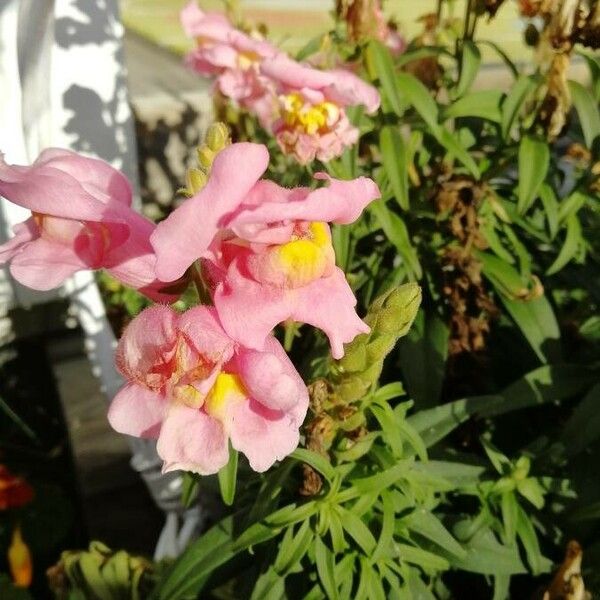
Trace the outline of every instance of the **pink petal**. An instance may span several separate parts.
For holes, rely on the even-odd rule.
[[[251,398],[249,401],[235,402],[230,406],[226,425],[233,447],[244,454],[248,459],[251,467],[254,471],[263,472],[269,469],[277,460],[281,460],[295,450],[299,442],[299,429],[301,422],[295,414],[270,410]]]
[[[232,26],[224,14],[214,12],[206,13],[200,9],[196,1],[192,0],[180,11],[180,21],[187,37],[201,37],[213,40],[225,39],[228,32],[232,30]]]
[[[306,387],[281,345],[275,338],[269,336],[266,341],[264,352],[242,349],[237,353],[235,361],[235,370],[242,379],[246,388],[253,398],[266,407],[272,410],[287,411],[302,402],[307,393]]]
[[[171,309],[165,306],[156,305],[148,308],[135,317],[125,329],[118,343],[115,359],[117,367],[124,376],[141,384],[158,389],[164,384],[164,379],[170,375],[168,363],[176,342],[177,334],[176,328],[178,315]]]
[[[222,426],[219,422],[200,410],[190,408],[183,405],[172,405],[163,423],[157,445],[158,454],[164,461],[163,472],[182,470],[208,475],[216,473],[227,464],[229,456],[228,441]]]
[[[335,180],[322,172],[315,175],[319,179],[327,179],[329,186],[310,191],[300,188],[303,193],[292,194],[290,190],[273,184],[269,186],[270,195],[259,205],[246,208],[246,203],[231,220],[230,227],[238,228],[244,225],[258,223],[273,223],[288,220],[320,221],[347,224],[357,220],[366,205],[380,196],[379,188],[370,178],[362,177],[349,181]],[[260,181],[256,187],[260,190],[264,189]]]
[[[278,81],[290,90],[321,90],[326,98],[342,106],[364,105],[369,113],[376,111],[380,103],[380,98],[376,89],[352,73],[344,70],[322,71],[296,61],[283,54],[278,54],[277,56],[265,59],[261,64],[260,69],[263,74]]]
[[[115,207],[107,206],[111,191],[115,189],[122,193],[121,176],[118,172],[100,161],[93,161],[77,155],[68,153],[68,157],[63,156],[66,151],[48,151],[30,167],[8,165],[0,158],[0,194],[12,202],[38,213],[77,220],[89,221],[120,220],[113,210],[120,210],[123,204],[119,202],[111,202]],[[106,187],[99,191],[94,184],[87,188],[70,173],[64,170],[66,161],[75,173],[99,167],[102,173],[97,175],[97,179],[102,179]],[[106,177],[106,168],[110,168],[115,180]],[[87,173],[88,182],[95,179],[96,173]]]
[[[263,285],[242,274],[236,260],[230,266],[225,280],[218,284],[213,297],[214,303],[225,331],[234,339],[246,347],[259,350],[263,349],[268,335],[275,326],[289,318],[293,310],[294,299],[293,293],[270,285]]]
[[[198,306],[188,310],[179,317],[178,329],[187,336],[190,342],[199,353],[209,358],[216,363],[225,363],[233,354],[234,344],[230,337],[224,331],[218,319],[217,312],[213,307]]]
[[[25,221],[14,226],[13,227],[14,237],[9,240],[0,246],[0,264],[4,264],[12,259],[15,255],[19,253],[27,243],[32,241],[39,236],[38,228],[33,218],[30,218]]]
[[[341,269],[335,267],[333,274],[328,277],[319,279],[295,291],[296,299],[293,312],[290,316],[293,320],[309,324],[322,330],[329,339],[332,351],[332,356],[336,359],[340,359],[344,354],[343,344],[351,342],[359,333],[367,333],[371,330],[358,316],[355,311],[356,299]]]
[[[160,280],[171,281],[180,277],[191,263],[202,256],[217,233],[220,221],[238,206],[248,192],[268,167],[269,156],[266,147],[262,145],[249,143],[237,143],[225,148],[215,158],[208,183],[198,194],[186,201],[165,220],[159,224],[150,239],[157,256],[156,274]]]
[[[64,283],[66,279],[78,271],[87,269],[88,265],[78,256],[72,247],[43,238],[39,238],[24,245],[18,254],[13,257],[10,267],[10,271],[14,278],[22,284],[33,289],[44,291],[56,288]]]
[[[156,393],[144,387],[130,383],[121,388],[112,401],[108,413],[108,419],[110,424],[117,432],[137,437],[157,439],[166,410],[167,404],[166,400]]]

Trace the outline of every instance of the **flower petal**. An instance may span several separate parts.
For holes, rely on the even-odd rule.
[[[217,232],[220,221],[237,207],[251,188],[265,171],[269,160],[268,151],[264,145],[250,143],[237,143],[223,149],[215,158],[207,184],[198,194],[186,201],[165,220],[159,224],[150,239],[157,256],[156,274],[160,280],[171,281],[180,277],[189,265],[204,254]]]
[[[185,334],[199,353],[211,359],[215,362],[224,363],[232,356],[234,344],[230,337],[224,331],[218,319],[217,313],[214,308],[205,306],[198,306],[188,310],[179,317],[178,329]]]
[[[73,248],[54,241],[38,238],[24,245],[20,251],[12,259],[10,266],[10,271],[14,278],[22,284],[33,289],[44,291],[56,288],[63,284],[66,279],[78,271],[87,269],[88,265],[76,254]]]
[[[137,437],[154,439],[158,438],[162,422],[166,411],[167,403],[160,395],[144,387],[132,383],[124,385],[115,396],[109,407],[108,416],[109,423],[117,432]]]
[[[244,454],[248,459],[251,467],[254,471],[263,472],[269,469],[277,460],[281,460],[295,450],[299,442],[299,429],[301,422],[295,414],[288,412],[274,411],[267,408],[251,398],[249,401],[235,402],[229,407],[226,425],[233,447]]]
[[[158,454],[164,461],[163,472],[182,470],[208,475],[216,473],[227,464],[229,456],[228,441],[221,424],[201,410],[195,409],[182,405],[173,405],[170,409],[162,426],[157,445]]]
[[[232,219],[230,226],[238,229],[244,225],[263,223],[276,223],[280,221],[291,220],[317,221],[347,224],[356,221],[367,204],[380,197],[379,188],[370,178],[362,177],[349,181],[333,179],[323,173],[317,173],[316,178],[328,180],[329,185],[310,192],[304,188],[292,191],[274,184],[269,185],[269,196],[261,203],[255,206],[244,204]],[[257,186],[261,191],[264,187],[260,181]]]
[[[15,255],[19,253],[27,243],[36,239],[39,235],[38,229],[33,218],[30,218],[25,221],[17,224],[13,226],[14,237],[9,240],[0,246],[0,264],[4,264],[12,259]]]
[[[268,337],[265,343],[265,351],[261,352],[247,349],[240,349],[236,355],[235,364],[235,369],[242,379],[245,386],[251,396],[264,406],[272,410],[287,411],[303,401],[307,393],[305,385],[279,342],[274,337]]]
[[[178,315],[171,309],[165,306],[157,305],[148,308],[141,312],[125,329],[118,343],[115,359],[117,367],[124,376],[143,385],[156,388],[161,387],[162,379],[168,376],[167,363],[175,345],[177,336],[176,328]],[[165,372],[161,372],[161,367],[165,367]]]

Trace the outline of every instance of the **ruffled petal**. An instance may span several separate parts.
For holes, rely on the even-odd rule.
[[[207,306],[198,306],[188,310],[179,317],[178,328],[187,338],[199,353],[209,358],[216,363],[223,363],[228,361],[233,354],[234,344],[230,337],[225,332],[220,323],[215,309]]]
[[[108,415],[108,420],[110,424],[117,432],[137,437],[154,439],[158,437],[167,407],[167,401],[156,393],[144,387],[134,384],[126,384],[116,394],[109,408]]]
[[[254,206],[245,203],[231,220],[230,227],[239,229],[242,225],[265,223],[275,223],[287,220],[320,221],[347,224],[355,221],[369,203],[380,196],[379,188],[370,178],[362,177],[348,181],[334,179],[323,173],[317,173],[316,178],[328,180],[329,185],[310,192],[302,188],[300,193],[272,184],[268,186],[269,195],[261,203]],[[267,187],[260,182],[257,186],[260,192]]]
[[[355,310],[356,299],[342,271],[337,266],[331,276],[322,278],[294,291],[296,296],[293,310],[290,316],[293,320],[309,324],[321,329],[327,336],[330,342],[333,358],[338,359],[344,355],[343,344],[351,342],[359,333],[367,333],[371,330],[358,316]]]
[[[248,459],[251,467],[254,471],[263,472],[269,469],[277,460],[281,460],[295,450],[299,442],[299,428],[301,423],[293,413],[271,410],[254,400],[231,403],[227,416],[226,427],[230,437],[233,448],[243,453]]]
[[[10,266],[10,271],[13,277],[22,284],[35,290],[46,291],[60,286],[72,275],[78,271],[87,269],[88,265],[76,253],[72,247],[56,242],[42,238],[38,238],[23,245],[19,252],[13,257]]]
[[[165,306],[157,305],[148,308],[141,312],[125,329],[118,343],[115,359],[117,367],[124,376],[143,385],[156,389],[160,388],[170,374],[168,365],[177,337],[177,313]]]
[[[189,471],[203,475],[208,475],[216,473],[227,464],[229,456],[228,441],[221,423],[200,410],[181,405],[173,405],[169,410],[161,429],[157,445],[157,452],[164,462],[163,472],[178,470]]]
[[[0,246],[0,264],[4,264],[12,259],[15,255],[19,253],[27,243],[36,239],[40,234],[33,218],[30,218],[23,222],[13,226],[14,237],[9,240]]]
[[[156,274],[161,281],[172,281],[180,277],[189,265],[205,253],[217,232],[221,221],[232,211],[236,209],[251,188],[265,171],[269,160],[268,151],[264,145],[250,143],[238,143],[223,149],[215,158],[207,184],[198,194],[186,201],[165,220],[159,224],[150,239],[157,256]]]
[[[272,337],[266,339],[264,352],[242,349],[237,353],[235,361],[235,369],[242,379],[246,388],[252,397],[266,407],[272,410],[287,411],[303,401],[307,393],[304,383],[278,341]]]

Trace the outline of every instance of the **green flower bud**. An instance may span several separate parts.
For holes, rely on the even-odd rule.
[[[208,147],[216,153],[226,147],[231,143],[228,126],[221,122],[217,122],[210,125],[205,136],[205,142]]]
[[[192,168],[187,171],[186,176],[186,193],[188,196],[192,196],[199,192],[205,186],[207,181],[207,177],[206,173],[200,170],[201,169]]]
[[[217,153],[207,146],[205,145],[197,148],[197,156],[200,166],[209,171]]]

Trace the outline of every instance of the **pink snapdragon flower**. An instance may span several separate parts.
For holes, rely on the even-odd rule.
[[[305,417],[308,405],[308,395],[306,387],[278,341],[269,336],[262,351],[248,349],[234,342],[221,327],[214,308],[202,306],[193,308],[182,314],[164,306],[154,306],[143,311],[127,327],[118,345],[116,357],[118,367],[128,382],[116,395],[109,409],[109,421],[117,431],[138,437],[158,439],[157,450],[164,463],[163,471],[184,470],[206,475],[218,472],[228,461],[230,440],[233,448],[245,454],[255,471],[263,472],[293,451],[299,443],[299,428]]]
[[[279,51],[268,42],[249,35],[233,27],[225,15],[218,13],[201,11],[195,0],[191,0],[181,12],[181,22],[187,36],[196,39],[197,47],[187,55],[186,62],[195,71],[206,76],[215,76],[217,86],[222,94],[236,101],[244,108],[256,114],[265,128],[271,124],[276,106],[276,98],[271,81],[260,73],[259,66],[262,60],[276,55]]]
[[[148,238],[156,226],[131,208],[132,193],[128,179],[102,160],[84,157],[68,150],[49,149],[42,152],[32,166],[7,165],[0,154],[0,194],[12,202],[32,211],[32,217],[14,227],[15,236],[0,247],[0,264],[10,263],[10,271],[14,278],[24,285],[37,290],[48,290],[61,285],[66,279],[77,271],[104,268],[117,279],[156,300],[167,301],[176,298],[168,284],[157,281],[154,272],[156,259]]]
[[[289,319],[310,324],[323,330],[330,340],[333,356],[339,359],[343,354],[343,344],[349,342],[358,334],[369,330],[355,312],[356,300],[341,269],[337,268],[328,223],[348,224],[356,220],[366,205],[380,196],[374,181],[364,177],[349,181],[340,181],[318,173],[317,178],[327,181],[327,186],[314,190],[306,188],[287,189],[259,178],[267,168],[269,157],[266,146],[250,143],[238,143],[225,148],[216,156],[207,185],[197,194],[185,202],[158,226],[151,238],[157,257],[157,275],[161,278],[176,279],[197,259],[201,258],[204,271],[212,286],[213,299],[223,326],[230,336],[246,346],[260,350],[274,326]]]
[[[317,159],[326,162],[342,154],[344,150],[358,141],[359,131],[348,119],[345,109],[349,106],[363,105],[368,113],[376,112],[380,104],[380,96],[376,89],[351,72],[343,69],[324,71],[299,63],[280,53],[276,56],[262,60],[260,67],[261,73],[269,78],[278,92],[279,118],[272,124],[272,129],[283,152],[294,156],[302,165]]]

